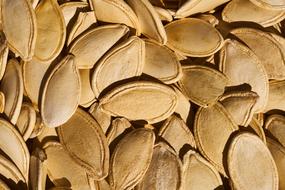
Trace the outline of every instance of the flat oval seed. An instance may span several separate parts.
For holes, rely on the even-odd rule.
[[[273,137],[277,140],[285,147],[285,117],[283,115],[279,115],[275,114],[274,115],[270,115],[267,119],[264,127],[268,130]]]
[[[31,105],[27,103],[23,103],[22,106],[20,114],[16,124],[16,126],[18,130],[21,134],[22,135],[24,140],[26,141],[30,136],[35,126],[36,122],[36,113],[35,109]]]
[[[143,179],[139,184],[137,189],[140,190],[147,190],[151,189],[158,190],[176,190],[181,188],[182,178],[181,173],[182,175],[182,165],[180,160],[176,153],[166,144],[161,142],[154,146],[153,154],[151,162],[149,167]]]
[[[167,32],[168,41],[167,45],[172,49],[187,56],[198,57],[205,57],[211,55],[215,53],[222,47],[223,43],[223,38],[219,32],[210,24],[204,20],[193,18],[186,18],[184,19],[177,20],[170,23],[165,26],[166,34]]]
[[[202,13],[206,12],[211,11],[217,7],[229,1],[230,0],[211,0],[211,2],[207,2],[202,0],[195,0],[197,1],[188,0],[177,10],[175,14],[175,18],[184,18],[197,13]]]
[[[140,25],[137,16],[127,3],[123,0],[91,0],[91,2],[94,8],[97,19],[104,22],[113,23],[121,23],[126,25],[137,30],[136,32],[138,36],[139,34],[140,36],[141,30]]]
[[[80,77],[74,59],[73,55],[68,55],[56,65],[48,76],[47,80],[44,85],[41,100],[41,104],[40,109],[42,118],[44,123],[49,127],[56,127],[64,123],[72,116],[76,109],[79,103],[81,89],[80,88]],[[62,88],[66,86],[68,88]]]
[[[255,106],[254,109],[255,112],[260,112],[264,110],[268,100],[269,87],[268,82],[268,77],[265,68],[257,57],[250,49],[238,42],[234,40],[227,40],[225,43],[223,48],[220,53],[220,69],[230,80],[230,85],[235,86],[246,84],[250,85],[252,89],[251,90],[257,93],[259,97]]]
[[[205,107],[215,104],[224,92],[225,88],[229,81],[227,77],[222,73],[216,70],[209,67],[196,65],[187,66],[183,67],[183,76],[179,83],[180,86],[185,93],[191,101],[200,106]]]
[[[240,189],[263,190],[278,190],[278,174],[277,169],[271,154],[264,142],[255,135],[248,133],[241,133],[235,136],[231,142],[227,156],[227,161],[229,173],[235,189]],[[255,172],[258,170],[260,172]]]
[[[259,7],[255,5],[249,0],[235,0],[230,2],[229,2],[223,10],[222,15],[222,19],[227,22],[236,22],[240,21],[253,22],[257,23],[263,26],[264,27],[268,27],[273,25],[281,21],[285,18],[285,14],[284,11],[279,11],[266,9]]]
[[[71,156],[80,166],[86,170],[90,176],[96,180],[100,180],[104,178],[108,175],[109,163],[109,150],[106,138],[100,126],[93,117],[86,112],[79,108],[78,108],[71,118],[64,124],[59,127],[57,131],[61,142]]]
[[[267,145],[271,153],[276,165],[278,171],[279,181],[279,189],[281,190],[285,188],[285,177],[284,179],[285,173],[285,149],[282,145],[275,141],[269,138],[267,138]]]
[[[196,148],[196,144],[194,138],[194,137],[190,130],[184,121],[180,118],[175,115],[171,115],[165,122],[160,129],[158,135],[161,137],[173,147],[177,154],[179,154],[184,145],[189,145],[193,148]],[[179,138],[176,137],[180,136],[179,137]]]
[[[37,36],[37,24],[34,11],[31,5],[30,0],[19,0],[15,1],[7,0],[3,0],[1,4],[1,19],[3,30],[6,36],[8,43],[9,48],[15,53],[19,55],[23,60],[27,61],[31,59],[34,54],[34,50]]]
[[[43,147],[46,154],[47,158],[44,162],[44,165],[47,170],[48,175],[52,182],[57,186],[69,187],[73,189],[81,189],[85,190],[89,189],[89,186],[87,176],[85,170],[80,166],[72,159],[68,153],[60,143],[53,141],[51,141],[46,143]]]
[[[0,139],[2,139],[0,142],[0,148],[15,164],[19,169],[23,175],[26,181],[27,183],[28,181],[29,161],[30,155],[27,147],[22,137],[19,133],[15,128],[15,127],[8,122],[3,119],[0,119]]]
[[[116,82],[141,75],[143,70],[145,57],[145,46],[144,41],[137,37],[132,37],[127,40],[121,43],[108,52],[95,66],[94,73],[93,71],[91,85],[92,83],[92,88],[95,93],[96,97],[99,97],[100,93],[110,85]]]
[[[254,113],[254,109],[253,108],[257,102],[258,96],[255,92],[249,91],[241,91],[239,92],[230,92],[223,95],[220,100],[221,103],[225,108],[231,115],[237,125],[243,126],[247,126],[251,121],[253,117]]]
[[[143,72],[158,79],[167,84],[169,84],[177,82],[182,76],[182,70],[181,65],[175,53],[165,46],[162,45],[156,42],[149,40],[145,40],[145,44],[146,52],[145,62],[143,70]]]
[[[197,153],[191,150],[185,154],[183,158],[183,170],[182,174],[183,184],[184,189],[193,190],[199,189],[200,190],[204,190],[217,189],[221,188],[223,184],[221,178],[221,177],[216,169],[207,161]]]
[[[285,1],[283,0],[249,0],[253,3],[259,7],[260,7],[271,10],[284,10],[285,8]]]
[[[284,57],[282,53],[282,47],[277,40],[274,39],[270,34],[263,32],[259,30],[248,28],[239,28],[231,31],[231,33],[244,42],[257,56],[258,57],[265,68],[269,79],[272,79],[281,80],[285,79],[285,64]]]
[[[108,25],[97,27],[85,33],[78,38],[71,46],[69,50],[71,54],[75,55],[78,68],[81,69],[91,69],[102,56],[117,42],[124,36],[129,32],[128,26],[117,24],[112,25]]]
[[[134,11],[138,18],[139,23],[141,27],[142,34],[143,34],[149,38],[154,40],[162,44],[166,44],[167,41],[167,37],[163,26],[158,14],[156,12],[154,8],[151,3],[147,0],[138,0],[134,1],[132,0],[128,0],[126,1],[129,5]]]
[[[134,130],[126,135],[116,146],[111,158],[109,180],[113,190],[119,190],[123,189],[128,190],[132,189],[133,187],[141,181],[146,172],[149,167],[153,153],[154,142],[155,140],[155,135],[151,129],[141,128]]]
[[[66,34],[66,30],[65,25],[64,18],[57,1],[55,0],[42,0],[36,8],[35,13],[36,13],[37,27],[38,32],[35,49],[35,58],[42,62],[50,62],[58,56],[62,49],[64,45]]]
[[[40,88],[45,75],[50,65],[50,63],[42,63],[38,61],[34,60],[33,60],[26,62],[22,62],[22,69],[24,86],[25,92],[33,104],[34,106],[38,108]]]
[[[18,61],[15,59],[10,59],[8,63],[2,81],[1,79],[0,91],[4,93],[5,99],[5,105],[4,112],[8,118],[9,118],[11,123],[15,124],[18,118],[20,113],[23,96],[23,80],[21,70]]]
[[[221,173],[224,175],[226,175],[223,163],[223,152],[225,151],[225,147],[231,135],[234,131],[238,130],[238,127],[225,109],[220,103],[217,103],[211,107],[205,108],[200,107],[197,113],[196,113],[194,125],[194,135],[198,148],[203,156]]]
[[[175,110],[177,103],[177,96],[173,90],[167,86],[158,83],[142,81],[138,81],[134,82],[130,82],[115,88],[103,97],[100,101],[100,106],[103,111],[111,115],[116,116],[121,116],[126,118],[130,120],[145,120],[149,123],[155,123],[163,120],[169,117]]]

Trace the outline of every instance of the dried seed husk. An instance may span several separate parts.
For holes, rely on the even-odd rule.
[[[182,165],[180,160],[176,153],[166,144],[162,142],[160,142],[154,146],[153,154],[151,162],[148,169],[141,182],[137,185],[137,190],[146,190],[150,189],[157,190],[176,190],[181,188],[182,178],[181,174],[182,172]]]
[[[276,40],[269,34],[256,29],[246,28],[239,28],[231,31],[231,33],[246,44],[257,56],[260,60],[261,62],[264,66],[267,73],[269,79],[272,79],[281,80],[285,79],[285,67],[284,56],[282,53],[282,48],[278,41]]]
[[[229,1],[230,0],[211,0],[210,2],[201,0],[188,0],[177,10],[175,14],[175,18],[182,18],[187,17],[194,14],[198,13],[202,13],[210,11],[223,4]]]
[[[11,184],[11,181],[20,186],[22,185],[20,184],[25,184],[27,182],[26,179],[21,172],[16,166],[13,162],[6,158],[1,154],[0,157],[0,164],[1,178],[3,181],[3,177],[7,179],[8,182],[9,180]],[[23,185],[23,187],[26,187],[26,185]]]
[[[81,69],[91,69],[100,58],[116,43],[124,36],[130,31],[127,26],[119,24],[114,24],[112,25],[106,25],[94,28],[95,29],[90,30],[82,35],[74,41],[71,45],[69,52],[74,55],[75,55],[78,68]]]
[[[255,135],[246,132],[237,134],[232,140],[227,154],[227,160],[229,175],[234,185],[235,189],[268,190],[278,190],[278,174],[276,166],[271,154],[265,143]],[[258,170],[259,172],[255,172]]]
[[[45,190],[46,188],[46,182],[47,172],[45,167],[44,169],[43,163],[46,158],[46,156],[42,149],[36,148],[32,153],[30,159],[30,166],[29,170],[30,178],[30,188],[33,190]]]
[[[5,98],[5,106],[4,111],[5,115],[9,118],[11,123],[15,124],[18,118],[20,113],[23,96],[23,88],[24,90],[23,84],[23,80],[21,70],[18,61],[15,59],[10,59],[8,62],[5,72],[5,73],[1,81],[0,90],[4,94]]]
[[[144,128],[140,128],[134,130],[129,133],[121,140],[119,142],[115,148],[111,158],[109,180],[112,189],[117,190],[123,189],[128,190],[132,189],[136,185],[141,181],[148,169],[152,158],[155,138],[155,135],[151,129]]]
[[[191,104],[189,100],[185,96],[178,88],[174,87],[174,89],[177,95],[178,99],[177,107],[176,108],[175,113],[179,114],[182,119],[185,121],[183,122],[187,122],[187,121],[191,108]]]
[[[0,53],[0,79],[1,81],[3,77],[5,72],[6,66],[8,61],[8,57],[9,49],[7,45]]]
[[[275,139],[285,147],[285,117],[283,115],[279,115],[275,114],[274,115],[270,115],[267,119],[264,127],[265,127]]]
[[[160,21],[164,21],[171,22],[173,19],[172,15],[168,9],[163,8],[155,6],[154,7],[155,10],[159,16],[159,18],[162,20]]]
[[[79,70],[81,85],[81,91],[80,100],[79,104],[84,107],[89,107],[92,103],[96,101],[96,98],[91,86],[90,75],[90,70],[88,69],[81,69]]]
[[[230,92],[223,95],[220,100],[221,103],[225,108],[231,115],[237,125],[243,126],[247,126],[251,121],[253,117],[254,112],[253,108],[257,102],[258,96],[255,92],[249,91],[242,91],[238,92]]]
[[[250,0],[252,3],[259,7],[271,10],[284,10],[285,8],[285,1],[283,0]]]
[[[21,58],[26,61],[30,60],[34,54],[35,45],[37,36],[37,24],[34,11],[31,5],[30,0],[19,0],[15,1],[7,0],[3,0],[1,3],[1,25],[3,28],[3,32],[4,32],[8,42],[8,47],[16,54],[20,55]]]
[[[126,118],[130,120],[145,120],[150,124],[154,123],[159,122],[167,118],[175,111],[177,104],[177,96],[173,89],[163,84],[145,81],[137,81],[133,82],[126,83],[117,87],[112,90],[101,99],[99,107],[105,112],[113,116],[121,116]]]
[[[68,55],[60,61],[53,69],[49,74],[47,80],[44,85],[43,90],[41,97],[40,111],[44,123],[49,127],[56,127],[64,123],[72,116],[76,109],[79,103],[81,90],[80,78],[78,70],[75,63],[74,56]],[[62,88],[66,86],[68,88]]]
[[[105,55],[95,66],[94,72],[92,74],[92,78],[91,85],[92,83],[92,88],[96,96],[99,97],[100,93],[109,86],[114,83],[122,80],[138,76],[142,74],[145,61],[145,42],[138,37],[134,36],[116,46]]]
[[[79,12],[77,19],[68,35],[67,44],[68,45],[75,39],[89,28],[94,24],[97,22],[96,18],[93,11],[88,11],[90,12]]]
[[[99,103],[97,102],[96,102],[90,107],[89,112],[95,119],[100,125],[104,133],[106,133],[108,129],[111,124],[111,116],[102,111],[99,107]]]
[[[263,129],[262,125],[260,125],[260,124],[257,120],[256,118],[252,118],[252,119],[249,125],[250,128],[253,129],[253,130],[259,137],[261,139],[266,143],[266,138],[265,133]]]
[[[201,190],[214,189],[222,189],[223,184],[221,178],[221,177],[216,169],[207,161],[197,153],[191,150],[184,155],[183,160],[183,165],[182,180],[183,178],[182,186],[186,189],[193,190],[197,189]]]
[[[166,120],[160,129],[158,135],[164,139],[176,152],[179,155],[180,151],[183,147],[183,146],[187,144],[191,146],[191,148],[196,148],[196,144],[194,138],[194,137],[190,130],[184,121],[180,118],[175,115],[172,115]]]
[[[209,56],[215,53],[222,47],[223,43],[223,38],[221,34],[209,23],[203,20],[195,18],[187,18],[183,19],[176,20],[166,25],[165,28],[168,39],[167,46],[183,55],[194,57],[204,57]]]
[[[275,80],[277,81],[270,81],[269,84],[269,90],[268,101],[266,107],[264,111],[266,112],[271,110],[275,110],[276,109],[285,111],[285,105],[284,101],[285,95],[285,80],[279,81]]]
[[[65,21],[65,25],[68,26],[70,22],[71,19],[76,15],[76,11],[81,8],[86,8],[88,7],[88,3],[84,2],[66,2],[62,4],[61,3],[60,8],[61,10]]]
[[[194,135],[197,146],[201,153],[218,171],[224,175],[226,175],[223,163],[223,152],[225,151],[225,147],[231,135],[237,130],[238,130],[238,126],[234,122],[230,115],[220,103],[217,103],[211,107],[205,108],[202,107],[198,109],[198,112],[196,113],[194,125]]]
[[[92,4],[95,10],[95,14],[98,20],[105,22],[112,23],[121,23],[126,25],[129,27],[136,29],[137,36],[138,35],[140,35],[141,31],[140,25],[137,16],[128,4],[123,0],[91,0],[91,4]]]
[[[157,13],[154,8],[148,0],[135,0],[137,1],[129,0],[125,0],[128,4],[133,10],[137,16],[141,29],[142,34],[143,34],[149,38],[154,40],[162,44],[166,44],[167,40],[167,36],[165,32],[165,30],[161,21],[158,14]]]
[[[230,80],[229,84],[232,86],[236,86],[240,85],[247,84],[251,86],[251,90],[257,93],[259,97],[254,107],[254,112],[260,112],[264,110],[268,100],[269,86],[268,81],[268,77],[265,69],[258,58],[250,49],[238,42],[234,40],[227,40],[224,45],[220,53],[220,69]]]
[[[16,127],[22,136],[25,141],[29,138],[35,126],[36,120],[36,112],[34,108],[28,103],[23,103],[22,105],[20,114],[17,120]]]
[[[183,76],[179,83],[180,86],[185,95],[189,98],[189,100],[200,106],[205,107],[215,104],[224,92],[225,88],[229,81],[227,77],[222,73],[212,68],[205,66],[195,65],[183,66]]]
[[[5,108],[5,102],[6,102],[4,93],[0,91],[0,113],[3,113]]]
[[[284,179],[285,173],[285,148],[280,144],[276,141],[273,140],[269,138],[267,138],[267,144],[268,148],[270,151],[274,160],[278,171],[279,181],[279,189],[281,190],[285,188],[285,177]]]
[[[227,22],[236,22],[240,21],[253,22],[257,23],[263,26],[264,27],[268,27],[280,22],[281,21],[285,18],[285,14],[284,11],[280,10],[280,11],[265,9],[257,6],[250,1],[248,0],[231,0],[233,1],[229,2],[223,10],[222,15],[222,19]]]
[[[26,144],[19,132],[16,130],[14,126],[7,121],[3,119],[0,119],[0,136],[1,134],[0,139],[2,139],[2,141],[0,141],[0,148],[4,153],[6,155],[12,160],[21,172],[25,179],[27,183],[28,181],[29,161],[30,155]]]
[[[109,150],[106,138],[100,126],[94,118],[86,112],[80,108],[78,108],[71,118],[64,124],[60,126],[57,130],[59,137],[61,143],[78,165],[85,169],[88,174],[95,180],[100,180],[104,178],[108,175],[109,163]]]
[[[42,63],[38,61],[34,60],[32,60],[28,62],[21,62],[22,66],[23,80],[25,93],[29,98],[35,107],[38,109],[39,99],[39,95],[42,82],[47,71],[50,65],[50,63]]]
[[[177,57],[174,52],[165,46],[162,45],[154,41],[149,40],[145,40],[145,63],[143,68],[143,72],[158,79],[167,84],[169,84],[177,82],[182,76],[182,68],[180,63]]]
[[[56,186],[69,187],[73,189],[89,189],[89,186],[86,172],[85,171],[81,166],[76,163],[64,148],[61,144],[55,141],[48,141],[43,147],[46,154],[47,158],[44,162],[44,166],[47,170],[48,175],[50,179],[55,185]]]
[[[50,62],[56,58],[59,54],[63,48],[66,36],[66,31],[64,19],[63,15],[57,1],[55,0],[41,0],[35,10],[37,23],[37,36],[34,55],[34,58],[41,62]]]
[[[107,140],[107,141],[110,146],[110,143],[123,133],[126,132],[124,131],[130,128],[133,128],[132,125],[127,119],[123,118],[117,118],[113,120],[109,130],[108,129]]]

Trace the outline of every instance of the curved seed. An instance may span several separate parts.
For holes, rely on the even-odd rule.
[[[56,127],[66,122],[74,113],[79,103],[81,89],[80,88],[80,77],[74,59],[73,55],[68,55],[62,60],[56,66],[49,74],[47,80],[44,85],[43,90],[41,97],[41,103],[40,110],[43,121],[48,127]],[[62,88],[67,87],[69,88]],[[60,104],[57,103],[60,102]]]
[[[115,88],[103,97],[100,101],[100,106],[103,111],[111,115],[116,116],[121,116],[126,118],[130,120],[144,120],[151,124],[161,121],[169,117],[175,110],[177,103],[177,96],[173,90],[167,86],[158,83],[142,81],[137,81],[124,84]]]
[[[119,190],[123,189],[128,190],[132,189],[133,187],[141,181],[146,172],[149,167],[153,153],[153,148],[155,139],[155,135],[151,129],[141,128],[134,130],[126,135],[116,146],[111,158],[109,179],[111,187],[115,190]]]
[[[140,76],[142,73],[145,61],[145,46],[144,41],[137,37],[132,37],[121,43],[108,52],[95,66],[94,72],[92,74],[92,88],[97,97],[99,97],[100,93],[109,86],[114,83],[122,80],[138,76]]]
[[[19,55],[25,61],[31,60],[34,54],[35,45],[37,37],[37,24],[34,10],[33,9],[30,0],[19,0],[15,1],[7,0],[3,0],[1,3],[1,19],[3,30],[7,39],[9,48],[15,53]]]
[[[71,156],[80,166],[86,170],[90,176],[96,180],[100,180],[108,175],[109,163],[109,150],[106,138],[100,126],[93,117],[86,112],[79,108],[78,108],[71,118],[64,124],[59,127],[57,131],[61,142]]]
[[[261,139],[254,135],[249,133],[240,133],[235,136],[231,142],[227,156],[227,159],[229,174],[234,185],[236,189],[242,189],[246,188],[254,190],[278,190],[278,174],[276,166],[272,156],[269,150]],[[263,172],[256,172],[257,169]]]

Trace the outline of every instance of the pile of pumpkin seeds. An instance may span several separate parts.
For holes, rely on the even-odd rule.
[[[183,190],[285,190],[285,37],[285,0],[80,0],[0,0],[1,21],[0,32],[0,189],[7,190]]]

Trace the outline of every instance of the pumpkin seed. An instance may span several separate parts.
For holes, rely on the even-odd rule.
[[[131,120],[145,120],[149,123],[155,123],[163,120],[169,117],[175,110],[177,103],[177,96],[173,90],[167,86],[158,83],[143,81],[138,81],[136,82],[130,82],[115,88],[106,95],[101,98],[99,106],[103,111],[111,115],[116,116],[121,116]],[[128,104],[124,103],[128,102]]]

